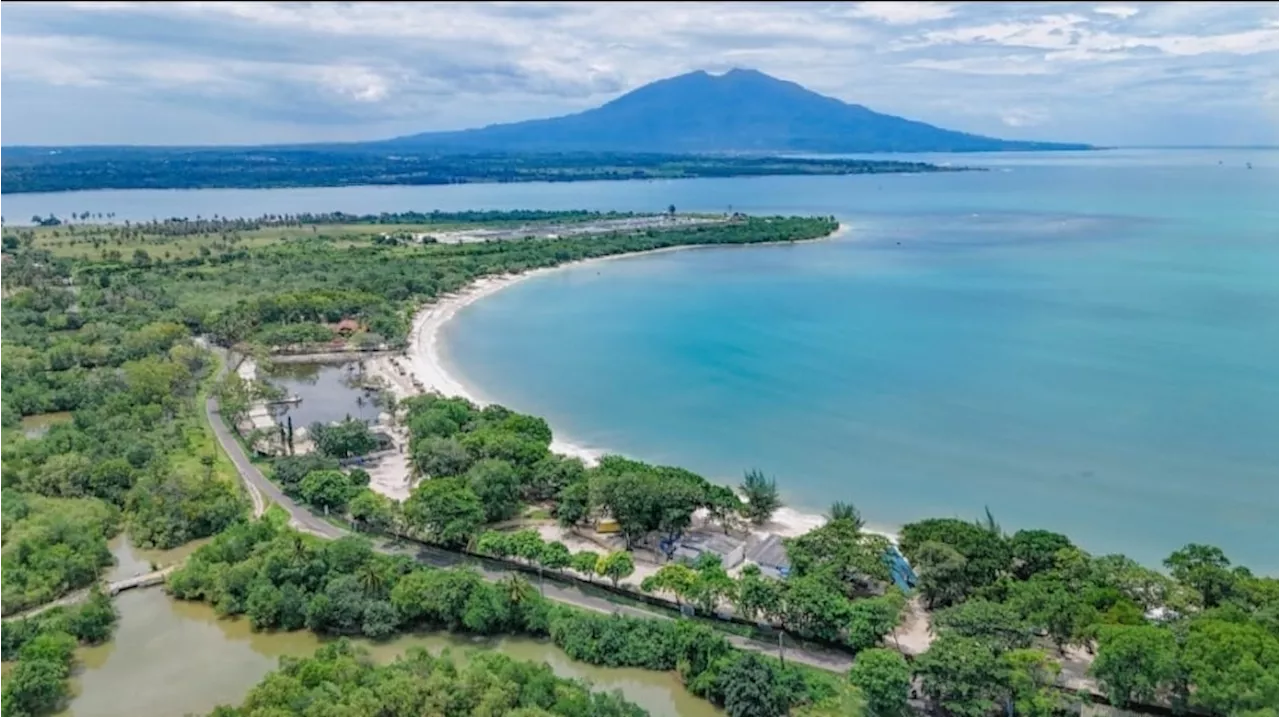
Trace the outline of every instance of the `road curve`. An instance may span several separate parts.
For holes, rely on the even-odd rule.
[[[278,505],[290,515],[292,524],[298,529],[329,539],[335,539],[352,533],[323,520],[285,495],[251,462],[240,444],[227,428],[220,415],[217,399],[209,395],[205,406],[206,416],[217,440],[234,464],[251,495],[255,492]],[[665,615],[614,602],[604,597],[588,593],[573,585],[552,580],[538,581],[545,598],[600,613],[617,613],[653,619],[672,619]],[[495,582],[520,573],[504,569],[448,551],[420,546],[410,549],[385,542],[375,542],[376,550],[389,554],[406,554],[425,564],[443,568],[465,565],[478,569],[485,579]],[[827,670],[845,672],[852,664],[854,658],[839,650],[808,647],[786,646],[785,659]],[[778,653],[779,645],[725,633],[726,640],[741,649],[770,654]],[[229,369],[224,359],[223,372]],[[215,348],[226,359],[226,353]]]

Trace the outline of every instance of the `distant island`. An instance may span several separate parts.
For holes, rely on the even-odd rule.
[[[3,170],[0,192],[11,193],[106,189],[263,188],[366,185],[423,185],[480,182],[571,181],[939,171],[948,169],[925,163],[803,158],[779,155],[822,154],[1093,150],[1086,144],[1005,140],[949,130],[846,103],[757,71],[736,69],[719,76],[697,71],[645,85],[594,109],[570,115],[448,132],[432,132],[372,142],[248,147],[5,147],[0,154]]]
[[[216,149],[78,148],[37,152],[32,148],[4,151],[0,192],[5,194],[106,189],[185,189],[230,188],[252,189],[368,185],[434,185],[472,183],[549,182],[795,175],[839,175],[963,171],[964,167],[945,167],[919,162],[767,157],[589,153],[553,154],[521,154],[499,153],[450,155],[415,153],[388,154],[338,149]]]

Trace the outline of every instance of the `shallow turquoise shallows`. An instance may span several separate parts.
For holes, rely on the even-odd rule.
[[[936,175],[734,179],[601,183],[181,192],[96,192],[5,196],[6,216],[114,210],[118,219],[342,210],[352,212],[477,208],[662,209],[834,214],[852,227],[843,239],[804,245],[685,251],[576,267],[528,280],[467,308],[445,330],[445,353],[461,378],[485,397],[546,417],[571,442],[692,468],[710,477],[734,481],[750,466],[775,474],[793,505],[820,513],[832,500],[854,501],[872,525],[890,528],[924,516],[977,517],[987,505],[1007,530],[1034,526],[1064,531],[1094,552],[1122,552],[1152,564],[1190,540],[1220,545],[1237,561],[1269,574],[1277,571],[1277,261],[1278,188],[1276,150],[1196,150],[924,157],[992,168],[989,172]]]
[[[1005,528],[1044,527],[1066,532],[1092,551],[1121,551],[1152,564],[1189,540],[1216,544],[1253,568],[1274,573],[1277,560],[1277,178],[1275,162],[1249,170],[1235,152],[1219,167],[1212,153],[1077,164],[1024,160],[1007,171],[947,176],[739,181],[734,209],[834,213],[852,226],[846,239],[786,247],[688,251],[579,267],[527,281],[468,308],[445,331],[449,361],[482,395],[546,416],[568,440],[731,479],[753,465],[777,476],[793,504],[818,511],[836,499],[856,502],[872,524],[890,527],[924,516],[978,517],[988,505]],[[692,194],[672,200],[699,209],[718,208]]]

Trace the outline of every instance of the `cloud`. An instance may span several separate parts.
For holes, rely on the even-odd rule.
[[[1109,4],[1093,8],[1093,12],[1098,14],[1107,15],[1121,19],[1126,19],[1139,14],[1140,10],[1134,7],[1122,5]]]
[[[6,3],[0,7],[0,91],[9,102],[4,143],[274,142],[365,139],[562,114],[595,106],[647,82],[689,71],[753,67],[847,101],[960,130],[1013,137],[1119,143],[1127,127],[1168,127],[1169,136],[1149,141],[1208,143],[1213,137],[1178,137],[1176,119],[1190,107],[1204,108],[1189,129],[1220,127],[1223,136],[1275,139],[1278,6],[1259,3],[1080,3],[864,2],[739,2],[674,4],[562,2],[375,3],[211,2]]]

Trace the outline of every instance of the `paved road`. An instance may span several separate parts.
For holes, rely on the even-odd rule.
[[[211,396],[206,401],[206,415],[219,442],[237,468],[249,491],[256,491],[288,512],[295,527],[325,538],[334,539],[351,533],[318,517],[286,496],[251,462],[238,441],[231,434],[220,417],[217,400]],[[671,619],[667,615],[617,603],[600,594],[591,594],[576,586],[548,579],[541,581],[543,594],[549,599],[602,613],[618,613],[650,618]],[[487,580],[497,581],[518,573],[459,554],[416,545],[412,547],[383,542],[375,545],[381,553],[410,555],[420,562],[437,567],[454,567],[465,565],[477,568]],[[784,653],[786,659],[829,670],[843,672],[852,665],[852,658],[846,653],[835,650],[809,647],[801,648],[787,644]],[[773,654],[778,652],[778,644],[726,634],[726,638],[733,644],[744,649]]]

